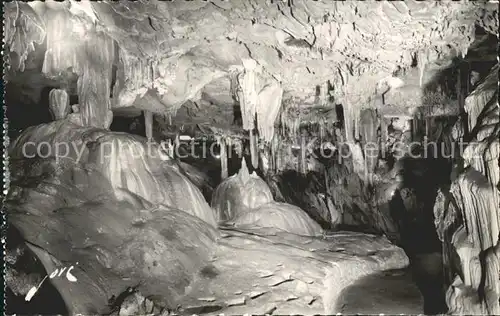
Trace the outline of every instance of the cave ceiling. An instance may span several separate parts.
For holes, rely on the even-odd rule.
[[[77,91],[77,71],[66,71],[77,62],[79,50],[86,50],[88,59],[104,67],[112,67],[111,107],[116,115],[136,115],[141,109],[173,117],[174,122],[181,124],[204,124],[219,128],[233,129],[233,111],[236,104],[233,85],[236,74],[246,71],[244,60],[254,60],[261,90],[271,84],[281,87],[283,107],[311,109],[331,108],[338,104],[348,107],[383,107],[388,104],[401,107],[415,107],[420,102],[424,88],[440,70],[450,66],[455,58],[462,59],[478,45],[475,30],[478,25],[487,32],[483,37],[494,36],[498,33],[498,4],[485,2],[453,1],[370,1],[249,0],[243,1],[108,1],[97,2],[55,1],[23,3],[16,2],[5,4],[6,42],[11,52],[11,68],[7,74],[8,80],[20,87],[25,97],[37,100],[41,86],[63,86],[70,91]],[[103,60],[99,54],[91,54],[93,50],[112,50],[112,60]],[[105,40],[91,42],[82,40],[93,36],[112,39],[112,46]]]

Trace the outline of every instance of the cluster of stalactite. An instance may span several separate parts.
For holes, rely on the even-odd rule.
[[[145,98],[143,103],[147,103],[149,108],[156,108],[151,104],[158,101],[149,99],[157,95],[161,96],[168,92],[169,88],[174,82],[178,65],[177,59],[171,58],[148,58],[140,56],[136,56],[123,47],[118,48],[119,61],[116,73],[116,82],[113,88],[113,108],[127,107],[133,105],[138,105],[140,108],[140,104],[136,104],[136,98]],[[168,104],[168,108],[156,110],[162,112],[167,112],[171,115],[174,115],[181,104],[174,106]],[[150,91],[157,91],[151,95]],[[162,103],[161,107],[167,106]]]
[[[352,123],[358,128],[353,128],[351,139],[346,130],[350,127],[346,122],[320,120],[310,123],[301,123],[301,114],[285,107],[280,116],[279,129],[269,146],[259,147],[269,159],[268,180],[275,196],[280,200],[299,205],[326,228],[333,228],[342,225],[353,227],[363,226],[378,232],[383,232],[397,240],[399,238],[396,225],[391,217],[389,203],[395,191],[400,184],[394,172],[389,172],[393,163],[409,153],[411,141],[426,136],[450,144],[446,135],[450,125],[449,120],[445,119],[412,117],[403,115],[399,116],[385,116],[374,109],[363,109]],[[313,185],[298,188],[286,183],[317,183]],[[437,125],[430,129],[431,124]]]
[[[239,102],[241,109],[243,130],[250,131],[250,139],[253,139],[252,132],[254,129],[258,129],[259,138],[269,142],[271,141],[274,134],[274,123],[280,111],[282,100],[283,90],[279,82],[265,74],[261,66],[253,59],[242,59],[243,71],[233,77],[231,90],[232,90],[235,98]]]
[[[44,21],[40,19],[36,13],[27,3],[19,2],[12,2],[6,4],[4,7],[4,32],[5,38],[4,40],[6,51],[16,53],[17,60],[10,59],[6,69],[10,69],[24,71],[26,62],[29,54],[35,50],[34,44],[41,45],[46,37],[46,32],[44,28]]]

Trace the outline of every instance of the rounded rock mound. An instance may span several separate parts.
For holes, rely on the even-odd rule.
[[[294,234],[305,236],[317,236],[322,234],[322,230],[319,224],[309,217],[306,212],[296,206],[290,204],[277,202],[273,201],[241,214],[234,219],[235,226],[240,227],[252,227],[275,228]]]

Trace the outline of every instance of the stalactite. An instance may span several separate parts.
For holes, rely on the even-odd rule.
[[[280,116],[280,121],[279,132],[280,136],[283,136],[285,134],[286,126],[286,108],[284,108],[281,112],[279,118]]]
[[[49,94],[49,104],[50,110],[54,120],[59,120],[63,119],[70,113],[71,109],[69,102],[69,97],[66,91],[61,89],[52,89]]]
[[[270,145],[269,147],[267,143],[263,148],[261,148],[259,152],[260,156],[260,160],[259,160],[261,163],[260,167],[261,171],[265,174],[267,174],[270,168],[270,161],[269,157],[270,149]]]
[[[232,149],[233,147],[236,154],[238,157],[242,157],[243,155],[243,145],[241,140],[239,139],[233,139],[232,142]]]
[[[103,33],[97,33],[88,37],[85,43],[83,54],[79,59],[87,60],[80,72],[80,76],[78,80],[78,92],[83,121],[84,125],[108,128],[112,119],[111,105],[110,101],[112,68],[114,57],[114,48],[113,40]]]
[[[254,134],[253,130],[250,130],[249,135],[250,140],[250,144],[251,162],[254,169],[258,168],[258,150],[256,142],[256,138]]]
[[[306,152],[307,154],[306,141],[305,137],[299,130],[298,141],[300,148],[300,150],[298,164],[298,171],[304,174],[307,173],[307,169]]]
[[[180,145],[180,136],[178,132],[175,137],[175,147],[177,151]]]
[[[278,144],[279,135],[275,135],[272,140],[271,142],[270,151],[270,159],[271,165],[270,167],[272,172],[274,173],[277,171],[276,160],[276,156]]]
[[[467,120],[465,119],[467,116],[465,109],[465,96],[469,93],[468,89],[469,85],[469,81],[467,78],[466,83],[466,90],[464,94],[462,87],[463,72],[465,72],[468,78],[469,74],[468,70],[462,69],[465,68],[460,65],[458,68],[457,73],[458,71],[457,78],[457,83],[456,87],[457,91],[457,95],[459,110],[460,119],[462,123],[462,129],[464,132],[464,136],[467,136],[469,131],[468,132],[468,127]]]
[[[227,160],[227,164],[229,164],[229,161],[232,157],[233,151],[233,140],[231,136],[227,136],[225,139],[226,144]]]
[[[133,55],[124,48],[120,48],[119,51],[120,60],[121,64],[117,71],[117,82],[116,87],[119,92],[115,94],[115,98],[114,107],[124,107],[131,106],[135,100],[137,96],[141,97],[145,95],[149,87],[144,83],[153,82],[153,73],[151,70],[151,66],[147,60],[143,58],[139,58]]]
[[[413,117],[413,119],[411,119],[410,126],[412,126],[411,131],[411,140],[414,141],[417,139],[419,132],[419,124],[418,119],[417,117]]]
[[[360,135],[360,109],[355,106],[353,106],[352,109],[352,117],[354,129],[353,133],[353,137],[355,140],[359,139]]]
[[[350,142],[353,141],[353,126],[352,128],[353,120],[353,109],[349,106],[344,107],[345,111],[343,112],[345,113],[344,120],[344,125],[346,142]]]
[[[169,156],[171,157],[175,157],[175,149],[173,143],[171,139],[168,139],[167,144],[167,151]]]
[[[282,100],[283,90],[280,84],[273,79],[271,83],[265,86],[259,94],[258,96],[257,113],[257,117],[258,129],[260,138],[270,142],[274,134],[274,123],[279,112],[281,107]]]
[[[425,135],[426,137],[430,137],[431,131],[431,119],[430,117],[426,117],[425,120]]]
[[[20,1],[4,2],[4,38],[5,48],[12,52],[16,52],[18,57],[18,61],[17,65],[13,65],[11,60],[5,64],[6,68],[14,66],[23,73],[25,67],[25,62],[31,52],[35,51],[35,43],[39,45],[42,44],[45,38],[46,34],[44,23],[28,3],[24,3]]]
[[[300,116],[299,117],[295,117],[293,121],[293,127],[292,132],[290,136],[290,138],[295,139],[297,138],[300,132],[300,125],[301,121]]]
[[[387,139],[387,129],[386,118],[383,116],[381,116],[380,121],[380,126],[381,134],[380,132],[381,138],[381,142],[383,146]]]
[[[248,130],[252,130],[255,126],[255,118],[257,107],[258,99],[258,95],[256,89],[256,73],[257,64],[255,60],[251,59],[244,59],[242,61],[245,69],[243,73],[239,75],[239,84],[241,89],[238,93],[238,99],[240,104],[243,124],[243,129]]]
[[[319,133],[320,141],[322,142],[325,137],[325,123],[321,118],[318,124],[319,126]]]
[[[177,58],[147,58],[135,55],[121,46],[118,51],[120,60],[120,63],[116,73],[116,82],[113,95],[113,108],[131,106],[135,101],[137,97],[143,98],[149,90],[154,90],[161,96],[168,92],[169,86],[174,82],[177,70],[178,64]],[[167,110],[175,112],[178,108],[170,108]]]
[[[114,59],[114,42],[106,33],[96,31],[95,26],[89,25],[86,21],[70,15],[67,10],[55,10],[47,20],[47,48],[42,69],[43,73],[50,77],[66,75],[69,68],[78,75],[77,88],[79,99],[81,117],[83,125],[104,128],[108,128],[112,120],[110,97],[112,66]]]
[[[60,75],[61,73],[78,65],[77,52],[80,47],[75,32],[73,32],[73,23],[78,28],[83,28],[84,26],[80,21],[76,21],[71,18],[71,14],[66,10],[52,10],[47,12],[46,27],[47,36],[46,37],[47,47],[42,68],[42,72],[49,77],[55,77]]]
[[[418,64],[419,68],[419,83],[420,87],[423,87],[423,82],[425,70],[428,59],[427,53],[421,52],[419,56],[420,56],[420,59]]]
[[[375,109],[364,109],[360,116],[361,127],[360,125],[361,136],[363,147],[365,159],[365,181],[371,183],[370,179],[374,172],[376,167],[378,158],[379,150],[379,146],[377,140],[378,118],[377,113]]]
[[[153,112],[149,111],[144,111],[145,124],[145,128],[146,136],[147,140],[150,141],[153,139]]]
[[[220,152],[221,172],[221,180],[225,180],[228,176],[228,164],[227,151],[226,142],[224,138],[225,137],[219,136],[217,139],[220,148]]]

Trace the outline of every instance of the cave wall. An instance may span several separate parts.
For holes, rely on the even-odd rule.
[[[498,98],[498,65],[493,67],[488,75],[465,100],[464,107],[467,116],[456,124],[455,144],[463,143],[463,150],[457,151],[451,176],[451,184],[441,188],[434,207],[437,231],[443,243],[443,251],[444,261],[447,267],[446,274],[449,287],[447,293],[447,303],[452,313],[499,314],[499,251],[499,184],[499,134],[500,128]]]

